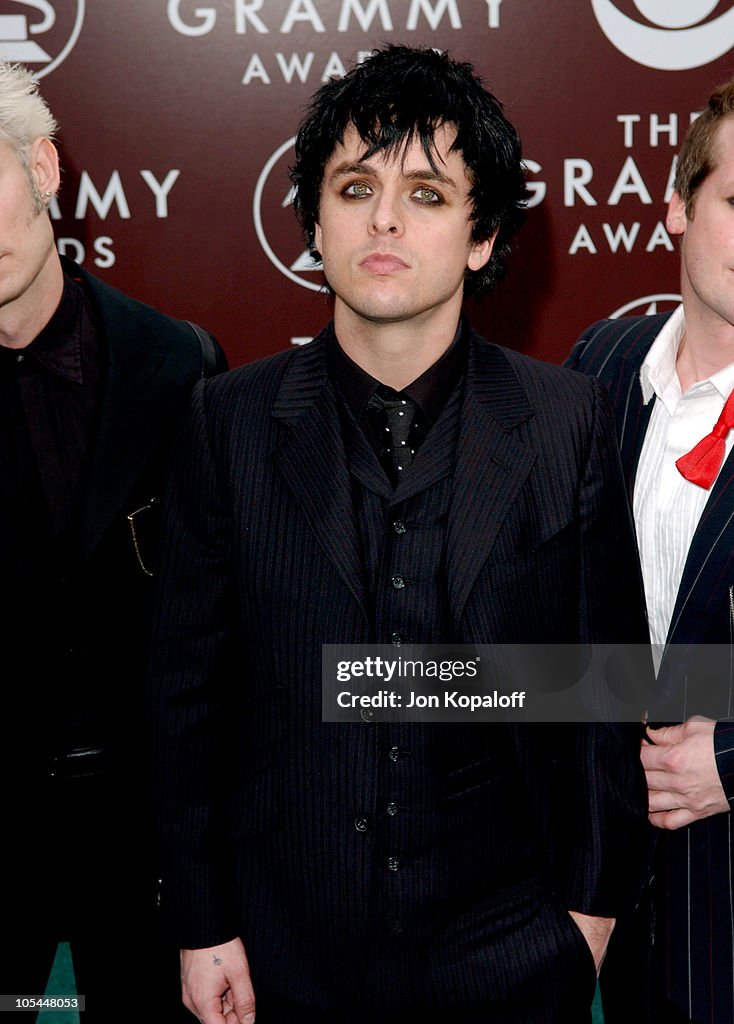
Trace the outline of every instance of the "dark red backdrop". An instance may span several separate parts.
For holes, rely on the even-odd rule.
[[[338,73],[371,47],[385,41],[430,44],[473,62],[521,132],[535,196],[506,280],[495,294],[469,310],[475,323],[491,337],[549,360],[560,361],[587,322],[622,309],[669,305],[678,290],[677,254],[662,225],[672,162],[686,127],[715,84],[734,74],[734,0],[577,0],[565,4],[536,0],[155,0],[0,0],[0,51],[32,67],[60,124],[64,181],[54,214],[59,246],[107,281],[173,315],[197,320],[215,333],[236,365],[313,336],[329,314],[329,301],[318,291],[319,273],[302,268],[303,246],[288,200],[289,147],[302,107],[325,75]]]

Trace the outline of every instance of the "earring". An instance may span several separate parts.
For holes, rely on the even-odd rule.
[[[47,191],[42,194],[42,199],[46,202],[47,202],[52,198],[53,194],[51,191]]]

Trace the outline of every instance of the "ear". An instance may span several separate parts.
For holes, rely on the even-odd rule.
[[[481,241],[472,243],[467,263],[467,268],[473,271],[477,271],[483,268],[490,258],[492,253],[497,233],[495,231],[489,238]]]
[[[50,192],[55,194],[58,190],[60,182],[60,171],[58,154],[56,148],[48,138],[41,137],[35,140],[29,154],[29,171],[40,193]]]
[[[314,245],[317,251],[320,253],[322,252],[322,230],[321,232],[320,224],[316,223],[314,229]]]
[[[666,217],[666,227],[669,233],[675,235],[680,235],[684,234],[687,226],[688,220],[686,213],[685,204],[678,193],[674,192],[669,202]]]

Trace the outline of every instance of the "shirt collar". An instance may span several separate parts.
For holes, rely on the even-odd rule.
[[[81,298],[80,285],[64,274],[64,284],[62,296],[58,307],[48,323],[32,342],[25,348],[25,354],[31,357],[50,372],[62,378],[78,383],[83,383],[81,348],[81,319],[79,315]]]
[[[648,404],[654,396],[662,399],[670,387],[677,387],[680,395],[680,390],[676,370],[677,355],[685,330],[685,322],[683,306],[679,305],[665,324],[655,339],[644,360],[640,369],[640,382],[644,403]]]
[[[468,333],[462,318],[450,346],[438,360],[401,392],[415,402],[425,416],[429,426],[436,420],[452,391],[465,371],[468,354]],[[358,423],[361,420],[371,396],[381,383],[367,373],[347,355],[341,347],[332,328],[327,338],[327,357],[331,374]]]
[[[685,333],[685,319],[683,306],[679,305],[665,324],[653,343],[640,369],[640,382],[644,403],[648,404],[655,395],[672,411],[682,394],[676,368],[676,363],[681,342]],[[704,388],[713,387],[725,401],[734,389],[734,363],[731,363],[706,379],[695,383],[688,393]]]

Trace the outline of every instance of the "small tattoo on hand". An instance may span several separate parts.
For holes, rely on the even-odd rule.
[[[223,961],[222,959],[215,955],[213,955],[213,961],[214,965],[218,966],[222,965]]]

